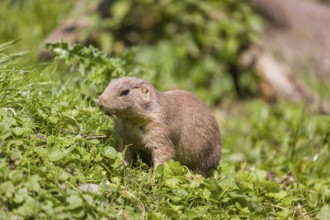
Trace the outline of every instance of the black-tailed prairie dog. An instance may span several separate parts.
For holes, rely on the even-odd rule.
[[[189,92],[180,90],[175,90],[163,92],[159,92],[156,88],[147,81],[134,77],[124,77],[111,80],[108,86],[98,100],[98,104],[102,110],[108,115],[114,118],[114,126],[116,146],[117,150],[121,152],[125,150],[125,161],[129,162],[135,159],[138,153],[144,159],[153,163],[154,171],[159,164],[172,159],[179,162],[197,173],[207,176],[208,172],[211,168],[216,168],[220,161],[221,157],[220,133],[216,121],[208,107],[196,96]]]

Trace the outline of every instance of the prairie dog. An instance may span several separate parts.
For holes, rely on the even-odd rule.
[[[126,147],[125,156],[125,161],[129,162],[136,158],[137,153],[146,160],[152,162],[155,171],[156,167],[160,164],[171,159],[178,161],[192,170],[206,177],[210,168],[216,168],[220,161],[221,157],[220,133],[216,121],[208,107],[196,96],[189,92],[180,90],[173,90],[165,92],[160,92],[147,81],[134,77],[123,77],[111,80],[108,86],[98,100],[98,104],[101,110],[106,114],[114,118],[114,126],[116,146],[118,151],[123,151]]]

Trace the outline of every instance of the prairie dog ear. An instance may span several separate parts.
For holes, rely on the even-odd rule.
[[[140,87],[141,91],[142,91],[144,99],[145,98],[150,98],[151,94],[150,88],[149,85],[145,84],[142,84]]]
[[[149,90],[148,85],[144,84],[142,84],[141,87],[140,87],[142,92],[145,93],[149,93]]]

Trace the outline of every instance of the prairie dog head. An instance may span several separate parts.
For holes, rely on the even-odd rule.
[[[98,100],[98,104],[101,110],[106,114],[110,116],[121,118],[141,118],[141,120],[146,113],[151,110],[151,108],[156,99],[157,95],[157,90],[148,82],[144,80],[134,77],[123,77],[111,80],[109,84],[103,93]]]

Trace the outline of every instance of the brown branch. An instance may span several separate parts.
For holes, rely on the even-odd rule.
[[[283,96],[290,100],[297,102],[305,102],[308,108],[315,106],[317,107],[320,113],[326,114],[330,114],[330,105],[328,102],[324,101],[313,91],[306,86],[303,82],[293,75],[292,70],[282,63],[277,60],[273,55],[263,48],[258,48],[257,46],[252,48],[246,52],[241,56],[241,65],[245,67],[249,66],[253,68],[260,77],[262,82],[261,85],[268,85],[264,87],[261,86],[261,93],[265,96],[267,100],[274,100],[278,94],[279,95]],[[263,88],[267,88],[267,90],[263,92]],[[268,97],[269,93],[272,97]],[[270,92],[268,90],[272,90]]]

